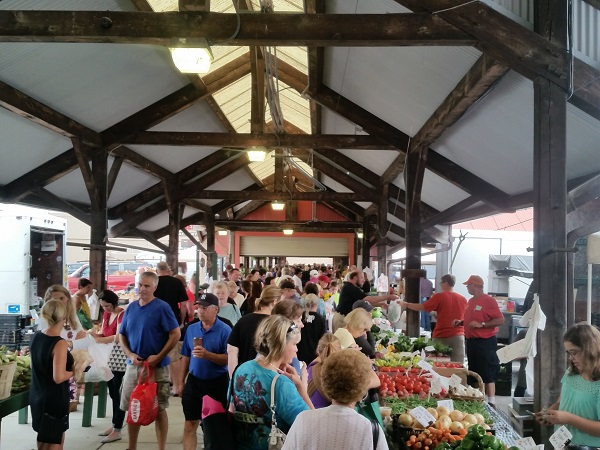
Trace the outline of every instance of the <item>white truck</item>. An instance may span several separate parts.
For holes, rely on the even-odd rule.
[[[66,254],[66,220],[53,216],[42,210],[20,206],[0,204],[0,247],[2,255],[0,259],[0,286],[2,293],[0,300],[0,314],[13,314],[28,315],[31,308],[38,306],[40,300],[49,286],[56,284],[64,285],[67,279],[65,258]]]

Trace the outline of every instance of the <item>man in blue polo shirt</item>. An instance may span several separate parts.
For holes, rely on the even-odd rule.
[[[131,394],[137,383],[144,360],[154,369],[154,375],[157,386],[157,396],[159,412],[155,424],[158,446],[159,450],[165,450],[168,428],[168,418],[166,412],[169,403],[169,360],[168,353],[178,342],[180,335],[179,323],[169,305],[162,300],[154,296],[158,283],[158,276],[152,272],[145,272],[140,275],[138,287],[139,291],[139,300],[131,303],[125,311],[119,333],[119,342],[124,352],[127,356],[127,367],[122,383],[120,409],[124,411],[128,410]],[[136,450],[140,425],[128,424],[129,450]]]
[[[204,396],[207,395],[226,406],[228,385],[229,380],[227,364],[227,342],[232,329],[217,318],[219,300],[214,294],[208,293],[201,296],[198,301],[200,322],[190,325],[186,332],[181,350],[183,380],[189,374],[181,393],[183,410],[185,418],[183,445],[184,450],[195,450],[197,445],[197,437],[196,433],[201,417]],[[209,441],[211,433],[204,429],[204,449],[219,448]]]

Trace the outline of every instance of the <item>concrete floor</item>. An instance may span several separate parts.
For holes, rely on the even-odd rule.
[[[111,426],[111,399],[107,398],[107,418],[96,418],[96,412],[94,408],[91,427],[82,427],[83,403],[80,404],[77,411],[70,414],[70,428],[66,433],[64,450],[96,450],[102,448],[102,450],[124,450],[128,449],[126,428],[123,429],[123,439],[112,443],[104,444],[99,443],[102,438],[98,434]],[[18,424],[18,416],[16,412],[2,419],[0,439],[0,449],[13,450],[28,450],[37,449],[36,438],[36,433],[31,427],[30,423],[22,425]],[[167,412],[169,419],[169,431],[167,441],[167,450],[181,449],[184,423],[183,413],[180,398],[171,397]],[[142,450],[149,449],[157,449],[154,425],[141,428],[138,444],[138,449]],[[201,427],[198,429],[198,450],[203,449]],[[97,403],[97,397],[94,397],[94,407]]]

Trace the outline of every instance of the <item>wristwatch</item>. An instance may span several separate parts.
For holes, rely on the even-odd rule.
[[[481,322],[482,326],[482,328],[485,328],[485,324],[486,326],[485,322]]]

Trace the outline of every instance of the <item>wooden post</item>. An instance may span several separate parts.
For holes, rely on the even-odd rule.
[[[174,274],[178,274],[178,263],[179,241],[179,233],[181,217],[181,204],[175,201],[169,208],[169,235],[168,250],[166,253],[166,260]]]
[[[213,279],[215,282],[219,279],[218,275],[217,258],[217,254],[215,250],[215,224],[214,217],[208,215],[206,222],[206,227],[207,235],[206,237],[207,241],[206,245],[207,253],[207,272]]]
[[[549,406],[559,398],[561,387],[560,380],[564,373],[566,363],[562,339],[566,329],[566,233],[566,109],[567,93],[545,79],[534,80],[534,273],[539,289],[540,304],[547,318],[546,329],[538,334],[538,352],[535,362],[535,410]],[[566,2],[560,0],[535,1],[535,27],[537,32],[552,41],[566,48],[567,26]],[[546,445],[552,430],[535,423],[535,441]]]
[[[380,199],[378,209],[377,245],[378,269],[379,274],[387,274],[387,266],[386,268],[387,258],[386,250],[387,244],[388,223],[387,218],[388,208],[389,188],[389,184],[381,185]]]
[[[91,158],[92,164],[92,173],[96,190],[97,190],[96,196],[98,203],[97,208],[92,207],[91,219],[90,242],[93,246],[90,250],[90,279],[98,292],[107,288],[106,283],[106,249],[94,248],[94,245],[104,246],[107,242],[107,197],[106,193],[107,185],[107,153],[103,151],[94,151]],[[98,320],[98,317],[92,317],[93,320]]]
[[[370,217],[366,215],[363,219],[363,228],[362,251],[362,268],[369,267],[370,263],[370,248],[369,244],[371,236],[370,234]]]
[[[421,195],[422,177],[419,173],[422,154],[416,150],[407,154],[404,174],[406,190],[405,206],[406,212],[405,220],[406,226],[406,261],[403,276],[405,280],[405,301],[412,303],[420,303],[420,297],[421,257]],[[407,335],[413,337],[420,336],[420,313],[408,309],[407,316]]]

